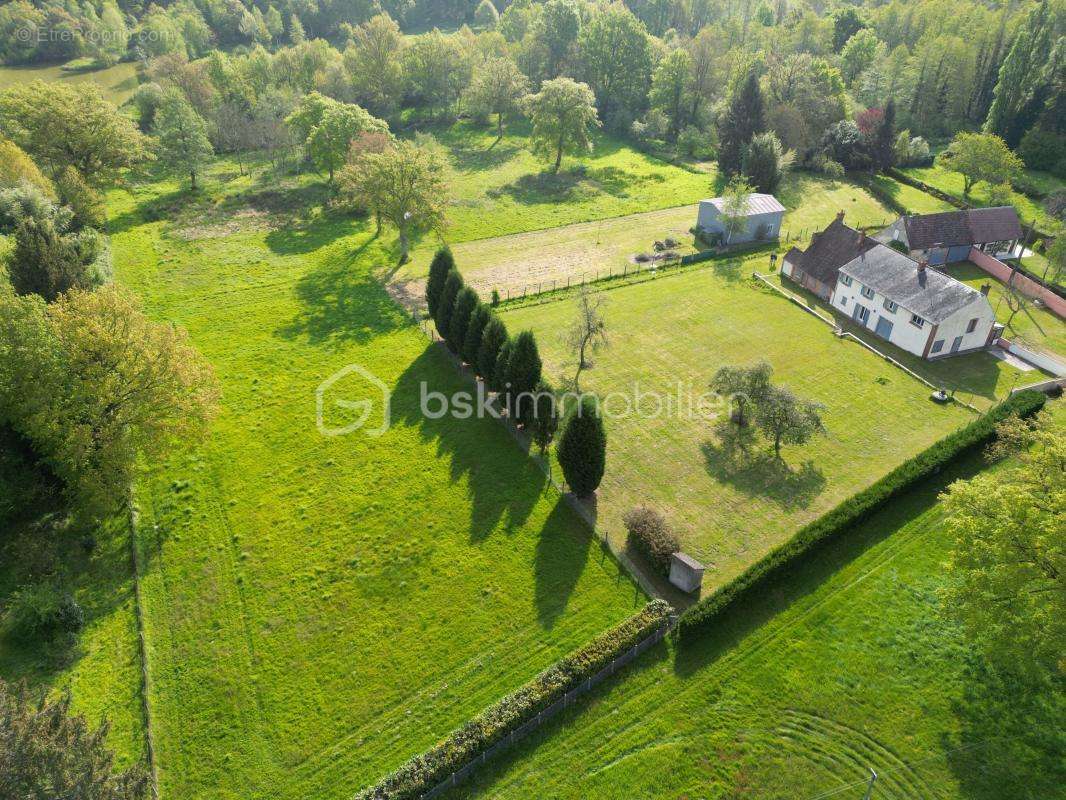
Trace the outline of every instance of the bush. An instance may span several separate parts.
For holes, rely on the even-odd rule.
[[[1050,172],[1060,177],[1066,176],[1066,136],[1033,128],[1022,138],[1018,151],[1027,168]]]
[[[672,553],[680,551],[680,545],[676,537],[670,529],[664,517],[656,511],[643,506],[630,510],[624,517],[624,523],[627,530],[627,543],[630,548],[641,555],[655,570],[664,576],[669,576]]]
[[[904,463],[866,489],[849,498],[821,517],[803,528],[791,539],[773,550],[732,581],[693,605],[680,616],[677,629],[679,640],[693,637],[715,621],[723,612],[752,592],[782,579],[796,562],[817,547],[828,543],[851,530],[900,494],[936,473],[962,456],[976,451],[993,438],[997,423],[1011,415],[1030,416],[1042,408],[1047,398],[1038,392],[1025,391],[1012,396],[966,427],[951,434]]]
[[[569,415],[557,447],[558,459],[566,481],[577,497],[587,497],[597,490],[605,471],[606,435],[596,399],[584,394],[578,404]]]
[[[896,251],[905,255],[909,253],[907,246],[900,240],[893,239],[893,240],[889,242],[889,246]]]
[[[15,592],[7,611],[7,619],[10,631],[17,638],[23,640],[52,636],[57,633],[74,633],[80,630],[84,623],[84,616],[81,608],[71,594],[62,590],[58,583],[44,582],[21,588]]]
[[[672,609],[664,600],[653,600],[638,613],[604,633],[576,652],[561,659],[524,686],[484,711],[431,750],[412,759],[378,783],[358,794],[356,800],[402,800],[419,797],[530,720],[565,694],[593,676],[613,660],[648,637],[665,624]]]

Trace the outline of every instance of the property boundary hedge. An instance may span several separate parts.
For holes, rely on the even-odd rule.
[[[355,800],[407,800],[423,796],[524,725],[535,719],[539,713],[594,676],[614,660],[664,628],[673,609],[664,600],[652,600],[639,612],[596,638],[577,651],[558,661],[520,689],[483,711],[426,753],[416,756],[375,785],[360,792]]]
[[[881,508],[889,501],[922,480],[986,443],[992,438],[996,424],[1012,414],[1029,416],[1042,408],[1046,400],[1045,395],[1031,391],[1022,391],[1012,396],[969,425],[949,435],[901,465],[866,489],[849,498],[821,517],[803,528],[791,539],[773,550],[732,581],[690,607],[679,617],[676,634],[681,641],[698,634],[717,619],[721,613],[752,591],[782,576],[802,557],[815,548],[840,536]]]

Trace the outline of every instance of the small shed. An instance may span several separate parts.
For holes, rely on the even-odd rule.
[[[686,593],[695,593],[699,591],[702,584],[702,579],[705,569],[704,565],[682,552],[672,553],[669,580],[674,586]]]
[[[700,201],[697,222],[697,227],[706,237],[720,236],[724,244],[735,244],[776,239],[780,233],[785,208],[772,194],[753,193],[748,196],[747,224],[745,229],[735,233],[727,239],[722,219],[722,212],[725,202],[724,198],[720,197]]]

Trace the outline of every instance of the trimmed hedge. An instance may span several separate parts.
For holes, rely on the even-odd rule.
[[[880,509],[889,501],[954,461],[982,446],[993,438],[996,424],[1011,415],[1029,416],[1042,408],[1046,400],[1045,395],[1032,391],[1024,391],[1012,396],[964,428],[951,434],[904,463],[866,489],[849,498],[821,517],[803,528],[791,539],[773,550],[732,581],[687,609],[681,616],[676,631],[680,640],[697,635],[723,612],[750,592],[784,575],[795,562],[814,548],[842,535]]]
[[[418,797],[463,767],[587,679],[593,676],[614,659],[645,639],[664,624],[673,609],[664,600],[652,600],[639,612],[554,664],[520,689],[479,714],[431,750],[412,759],[372,787],[365,789],[356,796],[356,800],[405,800]]]

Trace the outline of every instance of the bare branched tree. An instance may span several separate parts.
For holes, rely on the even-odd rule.
[[[575,391],[579,391],[579,380],[582,371],[590,366],[588,356],[607,346],[608,340],[606,324],[602,312],[604,302],[602,296],[594,295],[586,285],[581,289],[578,299],[578,313],[566,335],[566,342],[577,358],[577,370],[573,383]]]

